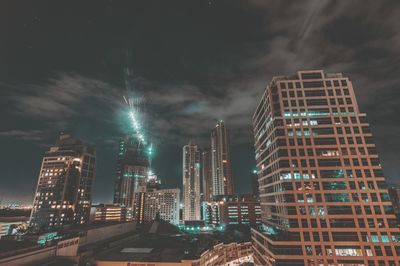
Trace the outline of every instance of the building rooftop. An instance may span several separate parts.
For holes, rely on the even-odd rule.
[[[155,220],[143,226],[143,231],[150,234],[165,235],[181,235],[182,233],[179,229],[179,228],[172,224],[168,222],[158,218],[155,219]]]
[[[181,260],[190,258],[194,256],[194,247],[186,239],[181,236],[174,237],[172,236],[165,236],[146,234],[148,235],[143,235],[138,238],[127,243],[122,247],[114,248],[107,251],[96,256],[96,260],[105,261],[127,261],[150,262],[160,261],[163,262],[180,262]]]
[[[7,257],[11,255],[23,252],[28,252],[28,251],[40,248],[41,247],[34,242],[30,241],[26,241],[8,240],[1,239],[0,242],[0,258]]]
[[[200,242],[192,237],[184,234],[175,226],[161,219],[157,219],[143,226],[141,235],[121,246],[110,249],[104,252],[99,253],[95,258],[96,261],[124,261],[147,262],[179,262],[182,260],[196,258],[209,247],[208,241]]]

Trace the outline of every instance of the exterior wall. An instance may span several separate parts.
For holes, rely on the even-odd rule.
[[[252,230],[252,238],[256,265],[399,265],[398,258],[400,254],[400,234],[371,132],[365,114],[359,112],[351,81],[341,74],[328,74],[318,69],[317,71],[299,71],[296,76],[284,77],[275,77],[265,91],[253,117],[254,136],[263,226],[262,230]]]
[[[79,242],[80,246],[82,246],[105,240],[111,237],[112,237],[125,234],[131,232],[135,231],[136,227],[135,223],[133,222],[129,222],[125,223],[122,223],[94,228],[87,231],[86,235],[81,237]]]
[[[215,128],[211,132],[211,158],[213,193],[214,196],[221,195],[232,195],[234,192],[232,174],[231,162],[230,147],[229,132],[222,120],[217,123]]]
[[[57,243],[57,247],[56,256],[71,257],[76,257],[78,254],[79,241],[79,237],[75,237],[77,238],[73,238],[60,241]]]
[[[190,220],[201,220],[200,211],[200,154],[197,145],[191,144],[183,146],[183,190],[183,220],[187,221]]]

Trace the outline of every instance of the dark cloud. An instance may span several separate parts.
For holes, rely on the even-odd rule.
[[[304,69],[324,69],[329,72],[342,72],[353,80],[361,111],[368,113],[389,182],[397,183],[398,161],[397,153],[400,149],[398,117],[399,107],[400,19],[400,6],[397,1],[330,1],[326,0],[296,1],[208,1],[156,1],[152,3],[98,1],[83,3],[65,3],[61,9],[46,0],[22,7],[17,2],[9,6],[1,24],[6,41],[0,45],[0,87],[5,96],[0,99],[2,124],[0,139],[18,138],[24,141],[32,140],[48,144],[53,143],[57,130],[66,130],[90,142],[98,148],[99,164],[95,195],[97,200],[110,199],[115,163],[115,144],[127,126],[123,111],[122,95],[126,93],[124,75],[129,68],[129,86],[135,94],[141,98],[145,125],[159,149],[154,165],[167,187],[180,184],[181,145],[192,139],[204,146],[208,146],[210,130],[218,119],[224,119],[232,133],[235,183],[242,193],[250,190],[248,177],[254,164],[252,147],[251,116],[267,83],[276,75],[289,75]],[[23,174],[27,180],[36,178],[35,169],[28,169]],[[14,162],[8,161],[9,169],[5,168],[5,175],[9,175]]]
[[[40,130],[29,130],[25,131],[21,130],[10,130],[8,131],[1,131],[0,133],[0,137],[10,137],[23,140],[30,141],[41,141],[45,139],[46,134],[44,131]]]

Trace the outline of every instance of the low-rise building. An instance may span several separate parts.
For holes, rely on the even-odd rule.
[[[178,228],[167,222],[160,219],[157,219],[147,225],[146,233],[142,233],[140,237],[134,239],[124,245],[109,249],[94,257],[96,266],[115,266],[138,265],[165,266],[217,266],[231,264],[229,265],[240,264],[246,262],[252,262],[252,251],[251,242],[236,243],[238,242],[211,244],[214,240],[210,238],[193,240],[193,238],[180,234]]]
[[[118,204],[100,204],[96,205],[92,205],[90,215],[90,220],[93,222],[106,222],[131,221],[132,219],[132,209]]]

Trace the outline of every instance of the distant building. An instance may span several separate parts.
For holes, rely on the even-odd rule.
[[[131,221],[132,219],[132,212],[131,208],[128,208],[122,205],[114,204],[101,204],[97,205],[93,205],[91,208],[91,221],[94,222],[106,222],[127,221]]]
[[[154,175],[149,175],[149,176],[146,183],[146,188],[148,191],[153,190],[160,190],[161,188],[161,182],[156,175],[152,174]]]
[[[202,203],[203,219],[206,225],[218,225],[221,223],[220,218],[220,208],[219,204],[221,203],[212,201],[210,202],[204,202]]]
[[[203,193],[204,197],[202,201],[211,202],[213,198],[212,169],[211,164],[212,166],[211,159],[211,151],[209,150],[204,150],[202,153],[202,169],[203,189]]]
[[[256,196],[251,194],[243,194],[241,195],[225,195],[215,196],[214,199],[215,203],[217,203],[219,208],[219,216],[220,224],[227,224],[231,225],[238,224],[246,224],[254,227],[261,223],[261,209],[260,205]]]
[[[143,189],[140,191],[135,192],[134,218],[137,224],[141,224],[149,222],[154,220],[158,216],[160,218],[173,224],[179,224],[179,219],[180,189],[167,189],[153,190],[147,191],[144,186]]]
[[[220,195],[232,195],[234,192],[231,163],[229,132],[227,128],[226,129],[225,124],[221,119],[217,124],[211,132],[211,160],[212,174],[213,192],[213,196]]]
[[[51,230],[62,227],[66,225],[79,224],[86,224],[89,220],[91,201],[91,192],[94,178],[95,160],[95,150],[78,140],[68,135],[62,134],[56,144],[47,151],[43,158],[32,209],[30,220],[30,224],[34,230]]]
[[[120,140],[118,149],[117,170],[116,174],[117,178],[115,185],[114,198],[114,204],[121,204],[129,208],[132,208],[134,204],[134,194],[138,187],[145,185],[149,172],[149,157],[147,153],[149,148],[146,144],[141,141],[136,135],[127,135],[126,137]]]
[[[200,204],[201,206],[200,197],[200,153],[198,149],[197,145],[190,143],[183,147],[183,196],[183,220],[200,220]]]

